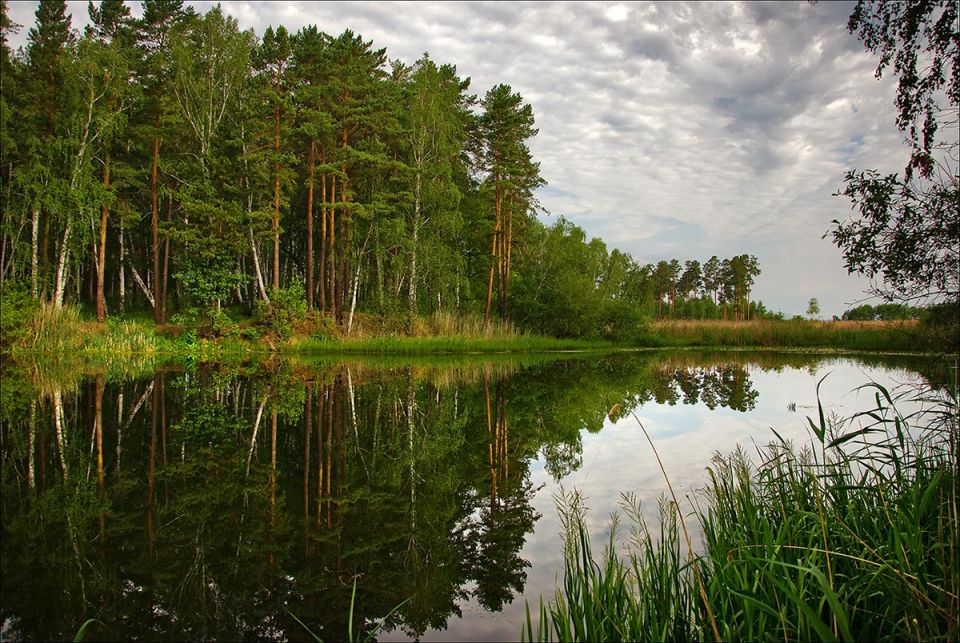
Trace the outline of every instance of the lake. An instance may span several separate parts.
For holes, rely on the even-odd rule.
[[[72,640],[83,621],[96,618],[87,638],[141,640],[315,640],[341,640],[374,634],[380,640],[517,640],[528,601],[534,612],[562,580],[562,525],[555,501],[563,491],[580,491],[587,500],[591,533],[600,548],[623,491],[637,494],[647,523],[655,524],[665,481],[641,424],[654,443],[682,505],[694,500],[714,453],[764,446],[778,434],[799,443],[809,439],[807,418],[818,415],[818,395],[825,411],[841,418],[870,407],[874,393],[856,388],[872,380],[888,387],[943,380],[943,365],[926,358],[847,356],[762,352],[648,351],[631,353],[440,357],[429,359],[256,359],[230,364],[169,365],[154,372],[122,374],[70,366],[4,365],[0,441],[2,460],[2,616],[4,640]]]

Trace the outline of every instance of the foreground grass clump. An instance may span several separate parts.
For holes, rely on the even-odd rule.
[[[809,422],[816,436],[813,448],[797,449],[782,439],[760,451],[761,459],[755,467],[741,450],[714,460],[705,494],[692,516],[679,516],[675,498],[661,503],[661,525],[656,535],[646,528],[637,501],[625,496],[624,507],[634,526],[626,554],[617,551],[618,517],[614,518],[609,542],[599,562],[592,554],[582,501],[576,495],[559,500],[566,531],[564,584],[548,607],[541,604],[536,627],[528,614],[525,639],[572,641],[647,640],[887,640],[952,641],[960,639],[960,527],[958,522],[957,395],[911,402],[929,405],[905,417],[885,389],[876,386],[876,406],[843,422],[827,422],[821,409],[819,423]],[[704,537],[696,555],[687,535],[697,521]]]

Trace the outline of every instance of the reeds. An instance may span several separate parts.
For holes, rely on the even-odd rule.
[[[719,638],[725,640],[957,640],[960,636],[960,576],[958,510],[957,395],[928,393],[901,400],[879,385],[871,384],[876,404],[871,408],[843,421],[820,416],[810,422],[812,445],[800,449],[781,439],[760,450],[757,465],[741,450],[716,458],[708,471],[708,484],[692,514],[703,530],[702,553],[690,556],[678,527],[678,508],[673,501],[661,501],[661,525],[656,535],[647,530],[635,500],[627,496],[622,506],[635,527],[625,555],[616,551],[619,517],[615,517],[609,542],[599,562],[592,557],[581,498],[574,496],[560,499],[566,532],[564,584],[550,605],[541,607],[536,630],[529,615],[523,636],[532,640],[699,640]],[[906,415],[900,409],[907,406],[918,409]],[[716,634],[709,614],[716,619]]]
[[[657,321],[651,326],[652,342],[660,346],[757,347],[832,348],[853,350],[896,351],[936,350],[936,346],[931,346],[915,321],[891,322],[858,322],[844,321],[832,322],[801,320],[755,320],[749,321],[691,320]]]

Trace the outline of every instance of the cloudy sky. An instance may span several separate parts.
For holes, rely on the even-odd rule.
[[[907,158],[894,124],[893,78],[875,79],[876,61],[845,28],[852,2],[792,3],[477,3],[223,2],[224,10],[260,35],[267,25],[285,24],[292,31],[310,23],[333,35],[349,28],[387,50],[388,56],[412,63],[426,50],[435,61],[454,63],[478,95],[500,82],[509,84],[532,105],[540,132],[530,145],[548,185],[538,194],[550,221],[561,215],[643,262],[754,254],[762,267],[753,296],[788,314],[804,313],[811,296],[819,299],[823,317],[839,314],[862,296],[867,281],[846,274],[839,251],[823,236],[833,219],[844,219],[850,212],[849,202],[830,195],[840,188],[847,168],[899,171]],[[14,46],[25,43],[37,2],[10,2],[10,17],[24,28],[12,39]],[[69,3],[75,28],[87,24],[86,1]],[[191,2],[203,12],[215,3]]]

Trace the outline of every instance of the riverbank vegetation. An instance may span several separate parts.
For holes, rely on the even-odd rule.
[[[958,491],[958,410],[956,392],[898,398],[877,384],[872,386],[877,405],[847,419],[825,418],[822,405],[818,420],[811,420],[812,445],[796,445],[777,439],[752,458],[742,450],[714,458],[705,490],[695,498],[663,498],[659,528],[648,530],[635,497],[625,496],[623,506],[632,526],[625,552],[620,541],[620,517],[615,515],[602,557],[593,555],[584,500],[575,494],[558,500],[565,527],[565,571],[556,598],[528,617],[524,637],[531,640],[590,641],[627,640],[908,640],[949,641],[960,637],[960,589]],[[702,542],[692,541],[701,532]]]
[[[918,321],[870,321],[756,320],[739,322],[718,320],[667,320],[639,324],[631,339],[616,341],[596,334],[583,338],[561,338],[532,334],[505,320],[486,323],[482,317],[441,313],[415,318],[411,324],[405,316],[381,316],[358,312],[346,329],[316,311],[308,312],[302,304],[261,308],[259,315],[247,316],[242,309],[222,310],[210,321],[200,326],[193,320],[177,317],[159,327],[146,313],[97,322],[94,316],[73,305],[57,309],[49,304],[2,308],[3,351],[44,360],[73,354],[89,356],[193,356],[204,360],[231,353],[321,354],[325,353],[410,354],[470,352],[520,352],[670,348],[788,349],[928,353],[942,352],[950,346],[949,328]]]

